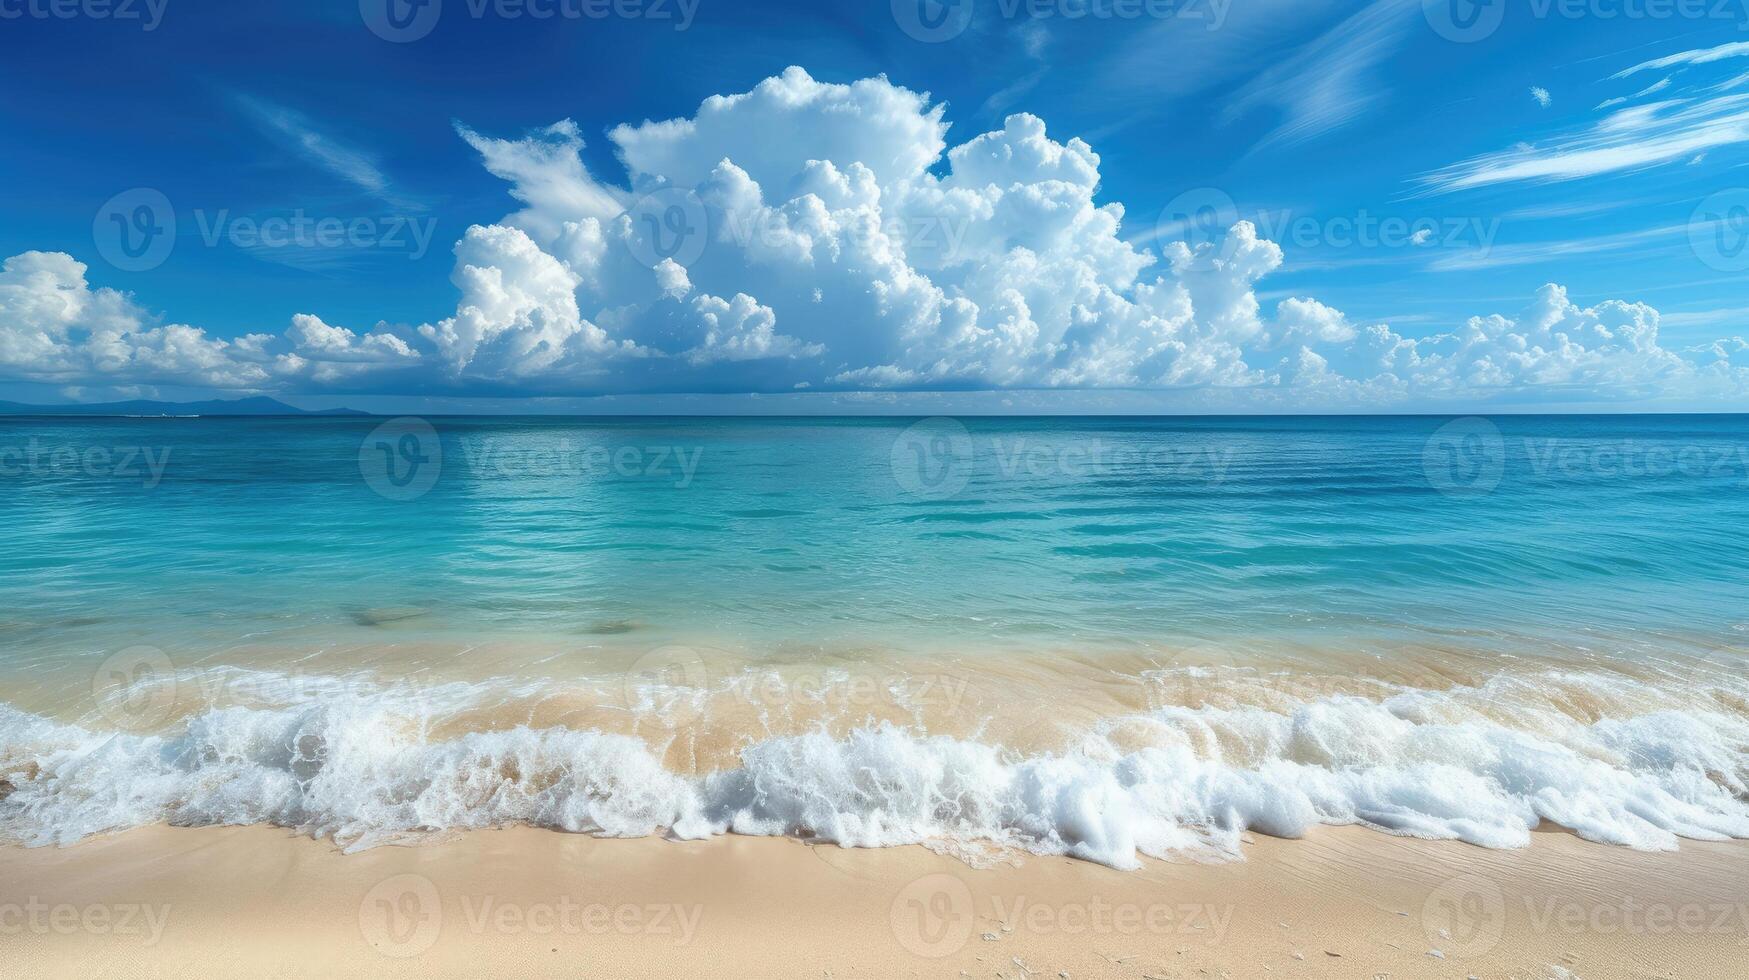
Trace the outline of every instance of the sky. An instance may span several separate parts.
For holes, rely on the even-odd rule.
[[[296,405],[414,411],[649,412],[1296,412],[1741,411],[1749,404],[1749,23],[1749,0],[998,0],[771,3],[755,0],[368,0],[265,5],[167,0],[0,0],[0,399],[41,403],[268,394]]]

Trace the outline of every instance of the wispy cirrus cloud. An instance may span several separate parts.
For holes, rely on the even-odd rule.
[[[1705,64],[1738,57],[1749,57],[1749,41],[1722,44],[1713,48],[1688,50],[1637,64],[1615,74],[1612,78],[1623,78],[1645,70],[1655,70],[1681,66]]]
[[[1431,192],[1442,193],[1517,182],[1555,182],[1633,170],[1689,159],[1712,148],[1749,141],[1749,96],[1735,95],[1692,101],[1675,99],[1622,109],[1581,130],[1563,135],[1544,145],[1523,145],[1507,150],[1484,154],[1428,173],[1420,179]]]
[[[361,190],[398,207],[409,207],[412,203],[395,192],[389,181],[370,154],[350,146],[322,131],[305,115],[287,107],[254,96],[238,95],[234,97],[238,105],[270,135],[322,169]]]
[[[1669,88],[1672,83],[1672,78],[1666,77],[1628,96],[1617,97],[1606,100],[1594,107],[1598,110],[1603,110],[1626,104],[1657,93]]]
[[[1012,32],[1012,37],[1017,40],[1026,57],[1034,66],[1031,70],[1005,85],[987,98],[978,111],[980,117],[1001,117],[1036,88],[1051,69],[1045,55],[1051,40],[1051,34],[1042,21],[1032,20],[1024,23]]]
[[[1199,112],[1206,101],[1236,90],[1256,74],[1292,55],[1300,40],[1341,16],[1342,0],[1255,0],[1221,7],[1220,17],[1171,16],[1140,21],[1110,44],[1085,92],[1074,97],[1084,111],[1095,112],[1113,120],[1089,131],[1089,137],[1113,133],[1143,118],[1167,113],[1195,99]],[[1191,4],[1185,8],[1192,12],[1215,5]]]
[[[1484,153],[1423,174],[1418,180],[1427,193],[1443,193],[1518,183],[1551,183],[1640,170],[1677,163],[1697,164],[1705,160],[1709,151],[1749,141],[1749,96],[1739,91],[1749,79],[1749,72],[1723,81],[1712,78],[1677,87],[1685,68],[1749,55],[1749,42],[1735,42],[1710,48],[1683,51],[1638,63],[1608,77],[1614,81],[1652,69],[1676,70],[1630,94],[1606,99],[1594,108],[1609,113],[1587,125],[1571,128],[1534,143],[1524,142],[1507,149]],[[1546,107],[1546,92],[1534,87],[1531,94]],[[1657,95],[1658,101],[1640,101]]]
[[[1722,325],[1749,327],[1749,305],[1714,309],[1668,313],[1662,314],[1662,323],[1666,326],[1679,328],[1702,327],[1714,327]],[[1694,350],[1712,350],[1710,346],[1704,348],[1694,348]]]
[[[1578,256],[1601,255],[1629,250],[1642,257],[1659,250],[1674,250],[1681,247],[1690,230],[1689,225],[1670,225],[1606,235],[1493,246],[1438,257],[1427,266],[1431,271],[1471,271],[1484,269],[1555,263]]]
[[[1374,0],[1247,84],[1227,108],[1227,119],[1234,120],[1261,107],[1275,107],[1284,118],[1258,145],[1299,143],[1331,131],[1356,119],[1385,96],[1384,84],[1373,76],[1378,65],[1401,47],[1421,13],[1421,4],[1412,0]]]

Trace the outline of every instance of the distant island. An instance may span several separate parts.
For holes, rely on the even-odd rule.
[[[238,399],[183,402],[170,402],[151,400],[135,400],[100,403],[53,405],[40,405],[0,401],[0,416],[106,416],[110,417],[205,416],[335,416],[364,417],[372,413],[343,408],[315,411],[303,410],[266,396],[256,396]]]

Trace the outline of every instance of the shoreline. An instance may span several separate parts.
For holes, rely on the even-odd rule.
[[[1166,667],[1145,658],[1021,658],[975,665],[963,660],[903,667],[895,660],[836,660],[754,667],[669,647],[608,672],[559,684],[509,677],[490,683],[369,683],[328,674],[282,675],[214,667],[190,677],[147,655],[130,665],[117,658],[85,691],[86,713],[73,725],[0,703],[0,811],[7,841],[59,844],[150,825],[300,827],[349,846],[405,843],[417,835],[517,825],[619,837],[769,835],[870,847],[950,840],[976,848],[989,843],[1131,867],[1140,856],[1206,861],[1236,854],[1242,827],[1292,838],[1316,826],[1368,825],[1390,832],[1504,848],[1523,847],[1544,820],[1594,841],[1656,850],[1687,839],[1749,838],[1739,759],[1749,726],[1741,675],[1663,663],[1574,666],[1518,660],[1515,673],[1462,657],[1393,659],[1369,672],[1224,664],[1225,656],[1182,657]]]
[[[1489,850],[1455,842],[1397,837],[1353,827],[1319,827],[1299,841],[1246,834],[1243,861],[1209,864],[1150,861],[1127,873],[1071,858],[1002,854],[983,870],[917,846],[861,849],[738,836],[686,843],[652,838],[613,840],[520,827],[457,834],[441,842],[343,853],[335,845],[266,826],[176,828],[158,825],[57,848],[0,847],[0,956],[20,975],[538,976],[1011,977],[1616,977],[1736,977],[1749,947],[1749,842],[1684,841],[1676,852],[1647,852],[1590,843],[1557,829],[1538,832],[1524,850]]]

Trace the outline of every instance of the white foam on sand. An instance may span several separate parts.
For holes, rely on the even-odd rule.
[[[283,826],[359,848],[451,831],[521,824],[613,837],[668,835],[689,840],[727,833],[791,836],[863,848],[922,843],[971,853],[995,845],[1131,868],[1141,857],[1234,858],[1245,830],[1292,838],[1319,824],[1357,824],[1396,834],[1519,848],[1544,820],[1598,842],[1647,849],[1675,849],[1680,839],[1749,838],[1749,698],[1728,679],[1639,699],[1623,696],[1622,677],[1551,672],[1438,691],[1399,689],[1373,698],[1333,695],[1255,706],[1161,707],[1089,723],[1068,749],[1036,754],[886,723],[748,739],[733,767],[702,775],[676,774],[641,737],[599,731],[525,727],[456,732],[457,713],[503,693],[467,683],[417,693],[347,681],[312,697],[307,678],[295,704],[212,707],[153,735],[91,729],[0,706],[0,836],[30,845],[69,844],[95,834],[151,824]],[[1011,710],[1049,712],[1048,704],[1015,704]]]

